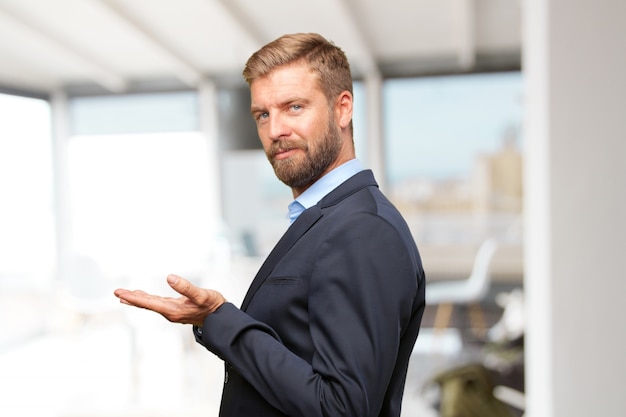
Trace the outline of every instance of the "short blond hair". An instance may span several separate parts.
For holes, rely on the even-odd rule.
[[[342,91],[348,91],[353,95],[352,78],[349,63],[343,51],[318,33],[298,33],[284,35],[262,47],[249,58],[243,71],[243,77],[250,86],[255,79],[265,76],[278,67],[302,61],[318,74],[319,86],[327,98],[331,103]]]

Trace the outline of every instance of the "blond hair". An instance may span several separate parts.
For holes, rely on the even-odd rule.
[[[243,77],[250,86],[255,79],[265,76],[278,67],[299,62],[305,63],[312,70],[318,74],[319,86],[327,98],[331,102],[342,92],[346,90],[353,94],[351,70],[347,58],[341,49],[320,35],[313,33],[298,33],[285,35],[269,43],[253,54],[247,62],[243,72]]]

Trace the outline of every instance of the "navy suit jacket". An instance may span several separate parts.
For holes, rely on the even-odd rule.
[[[425,279],[419,253],[408,228],[400,214],[379,190],[371,171],[367,170],[354,175],[326,196],[316,205],[304,211],[289,228],[265,261],[251,285],[240,309],[228,302],[206,318],[201,333],[196,332],[196,340],[227,362],[220,417],[308,416],[349,417],[399,416],[409,359],[418,333],[425,303],[424,298]]]

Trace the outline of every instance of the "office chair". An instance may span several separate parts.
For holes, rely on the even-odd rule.
[[[482,332],[486,328],[480,304],[487,294],[491,283],[490,264],[498,246],[496,239],[491,238],[484,241],[480,246],[475,257],[471,273],[467,279],[461,280],[427,283],[426,292],[426,305],[438,305],[434,325],[435,329],[443,329],[448,327],[453,311],[454,305],[467,305],[470,310],[470,323],[475,333],[479,328]]]

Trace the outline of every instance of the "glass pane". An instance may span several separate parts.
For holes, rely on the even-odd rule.
[[[27,341],[45,331],[49,318],[55,261],[55,233],[53,213],[50,122],[50,110],[47,102],[41,100],[0,94],[0,319],[0,352],[4,352]],[[15,379],[0,379],[0,390],[10,397],[11,392],[4,389],[7,385],[12,386],[16,383]],[[3,377],[7,371],[3,362],[4,356],[0,355],[0,373]],[[6,415],[0,407],[0,414]]]
[[[496,357],[500,354],[511,360],[505,365],[516,382],[524,369],[517,343],[495,353],[488,359],[488,342],[496,341],[493,330],[502,316],[502,306],[505,299],[514,300],[523,284],[522,219],[523,191],[522,187],[523,113],[523,94],[522,75],[518,72],[511,72],[394,80],[387,81],[384,88],[384,114],[387,164],[391,198],[403,213],[412,230],[419,247],[427,277],[426,310],[412,360],[414,369],[435,375],[443,369],[451,369],[459,363],[507,361]],[[440,360],[438,369],[430,370],[434,355]]]
[[[0,286],[5,287],[9,286],[39,290],[50,285],[55,253],[54,227],[52,197],[51,141],[50,128],[50,111],[48,103],[42,100],[0,94],[0,194],[2,201],[0,208]]]
[[[252,256],[264,257],[269,253],[289,225],[287,218],[287,206],[293,199],[290,189],[277,179],[271,166],[263,150],[249,150],[227,152],[223,155],[222,168],[224,219],[229,229],[229,234],[236,253]]]
[[[489,236],[520,238],[508,235],[518,225],[522,204],[522,139],[520,127],[522,120],[522,81],[520,73],[504,73],[394,80],[386,82],[384,92],[384,110],[387,168],[393,199],[407,217],[418,241],[423,245],[449,243],[472,245]]]
[[[201,134],[192,132],[158,134],[73,137],[69,145],[71,207],[73,223],[73,241],[77,252],[89,256],[114,275],[149,276],[154,273],[162,280],[169,272],[200,271],[209,260],[211,243],[215,225],[210,217],[214,196],[210,196],[207,143]]]
[[[103,96],[78,97],[71,100],[70,107],[73,134],[81,135],[162,132],[193,131],[198,129],[198,107],[197,94],[193,92],[171,92],[167,93],[133,94]]]

